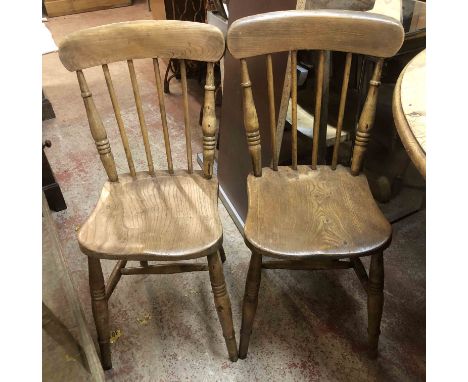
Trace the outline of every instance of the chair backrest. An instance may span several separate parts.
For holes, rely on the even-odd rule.
[[[405,33],[400,23],[389,17],[357,11],[337,10],[316,10],[304,11],[292,10],[266,13],[247,17],[234,21],[227,34],[227,46],[232,55],[241,61],[241,86],[243,90],[243,101],[244,123],[255,176],[261,176],[261,144],[258,121],[253,97],[246,58],[266,55],[266,71],[268,83],[268,96],[273,170],[277,170],[279,151],[276,147],[276,128],[272,60],[272,53],[289,51],[291,66],[292,168],[297,170],[297,75],[296,70],[298,50],[319,50],[319,60],[317,70],[314,124],[313,128],[312,169],[317,169],[319,133],[326,51],[347,52],[339,109],[337,128],[332,163],[332,169],[336,168],[352,58],[353,53],[378,57],[364,106],[360,116],[355,141],[350,171],[355,175],[359,174],[374,119],[378,89],[384,58],[393,56],[401,47]]]
[[[208,178],[212,177],[216,133],[214,65],[224,54],[225,46],[224,35],[216,27],[201,23],[170,20],[147,20],[116,23],[82,30],[68,35],[59,46],[59,56],[63,65],[70,71],[76,71],[92,135],[105,170],[110,181],[118,181],[118,176],[107,134],[86,81],[83,69],[101,65],[108,89],[131,175],[135,177],[136,172],[117,98],[109,70],[108,64],[119,61],[127,61],[132,86],[147,160],[149,173],[154,175],[154,168],[148,133],[133,60],[149,58],[153,59],[153,63],[161,117],[168,169],[173,174],[173,165],[158,58],[180,60],[188,172],[193,171],[186,68],[185,60],[203,61],[207,62],[203,120],[202,124],[203,142],[204,175]]]

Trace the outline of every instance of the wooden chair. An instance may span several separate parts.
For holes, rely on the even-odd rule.
[[[391,18],[355,11],[319,10],[315,11],[280,11],[242,18],[233,23],[227,34],[228,49],[241,63],[241,84],[243,95],[244,124],[254,172],[248,175],[248,212],[245,225],[245,241],[252,253],[246,282],[239,353],[240,358],[246,358],[254,318],[257,307],[262,267],[269,269],[300,269],[305,270],[353,268],[368,294],[368,335],[371,355],[376,356],[383,304],[383,286],[384,280],[383,251],[391,242],[391,227],[372,198],[366,178],[360,171],[374,119],[379,82],[384,58],[396,54],[403,41],[403,29],[399,22]],[[368,94],[357,128],[351,168],[342,167],[337,162],[352,57],[352,53],[379,57],[373,73]],[[339,110],[336,138],[331,166],[317,164],[319,127],[322,98],[321,92],[324,76],[324,58],[327,51],[347,52]],[[311,166],[297,165],[297,83],[296,66],[298,50],[319,50]],[[292,166],[278,166],[274,93],[272,63],[272,53],[289,51],[291,63],[292,135]],[[247,58],[266,54],[266,74],[268,81],[269,126],[272,137],[272,164],[262,169],[260,133],[248,70]],[[361,256],[371,256],[370,272],[368,276],[360,259]],[[262,256],[274,257],[281,260],[262,263]]]
[[[76,71],[92,135],[108,178],[96,207],[77,234],[81,251],[88,256],[90,288],[93,314],[97,330],[103,368],[108,369],[112,367],[110,350],[108,301],[122,275],[163,274],[208,270],[210,277],[216,307],[231,361],[237,361],[237,348],[232,319],[231,306],[225,283],[220,256],[224,259],[222,244],[222,228],[217,209],[218,182],[213,173],[216,122],[215,111],[213,66],[224,54],[225,44],[223,35],[217,28],[205,24],[182,21],[132,21],[96,27],[69,34],[60,45],[59,56],[64,66],[70,71]],[[174,170],[171,151],[158,58],[171,58],[180,60],[188,170]],[[161,116],[168,170],[155,170],[133,60],[152,57]],[[136,172],[108,64],[127,60],[149,171]],[[82,69],[102,65],[130,172],[118,175],[108,138]],[[185,60],[207,61],[203,125],[203,171],[193,169]],[[118,260],[105,286],[100,259]],[[207,256],[208,264],[180,261]],[[128,260],[141,262],[139,267],[126,267]],[[148,261],[174,261],[161,265],[149,265]]]

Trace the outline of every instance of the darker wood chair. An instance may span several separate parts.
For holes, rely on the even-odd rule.
[[[228,49],[241,63],[241,84],[243,95],[244,124],[254,171],[248,177],[248,212],[245,225],[245,241],[252,253],[246,282],[239,353],[240,358],[246,358],[254,318],[257,307],[262,267],[269,269],[297,269],[308,270],[353,268],[363,285],[368,297],[368,334],[370,354],[376,357],[383,305],[383,290],[384,280],[383,251],[391,242],[391,226],[379,209],[372,197],[366,178],[360,171],[374,119],[377,96],[383,62],[383,58],[392,56],[398,51],[403,41],[403,29],[399,22],[387,17],[353,11],[318,10],[314,11],[288,11],[274,12],[242,18],[233,23],[228,32]],[[353,53],[378,57],[363,110],[358,123],[351,168],[342,167],[337,162],[352,57]],[[332,166],[318,165],[318,143],[325,57],[328,51],[347,52],[343,80]],[[297,166],[297,81],[296,66],[298,50],[319,50],[311,165]],[[292,166],[278,166],[275,110],[273,88],[272,53],[289,51],[291,64],[292,138]],[[248,70],[247,58],[266,55],[266,74],[268,81],[268,99],[273,160],[270,167],[262,168],[260,133]],[[362,256],[371,256],[370,272],[368,276],[360,258]],[[261,262],[264,256],[279,259],[275,261]]]
[[[225,45],[223,34],[215,27],[199,23],[180,21],[134,21],[96,27],[70,34],[60,45],[59,56],[64,66],[70,71],[76,71],[92,135],[108,177],[96,207],[77,233],[81,251],[88,256],[90,288],[93,314],[97,330],[102,362],[104,369],[112,368],[111,360],[108,303],[121,275],[164,274],[208,270],[210,277],[216,307],[231,362],[237,360],[237,348],[233,325],[230,301],[227,293],[220,256],[224,260],[222,245],[222,228],[217,209],[218,184],[213,172],[216,124],[214,90],[214,65],[224,53]],[[158,58],[180,60],[188,170],[174,170],[171,151]],[[151,58],[153,63],[164,137],[168,170],[155,170],[133,60]],[[127,61],[148,165],[148,171],[136,171],[108,64],[118,61]],[[118,175],[107,134],[88,87],[83,69],[102,65],[130,173]],[[189,123],[187,81],[185,60],[207,61],[203,125],[203,171],[194,170],[192,162],[191,129]],[[118,260],[105,285],[100,259]],[[207,257],[208,264],[179,261]],[[126,267],[128,261],[140,261],[141,266]],[[150,266],[148,261],[173,262]]]

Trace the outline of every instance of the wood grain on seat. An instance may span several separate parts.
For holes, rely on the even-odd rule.
[[[373,198],[364,175],[352,176],[349,169],[338,165],[335,171],[328,166],[318,166],[316,171],[307,166],[298,166],[297,171],[287,167],[278,167],[278,172],[264,167],[262,177],[248,176],[248,187],[249,206],[245,229],[245,239],[248,246],[255,252],[269,256],[282,258],[315,257],[340,258],[354,256],[358,256],[384,248],[389,244],[391,236],[391,226],[380,211]]]
[[[191,175],[184,170],[176,170],[172,176],[166,171],[157,171],[154,177],[145,172],[137,173],[137,177],[133,178],[128,174],[119,176],[119,182],[106,182],[96,207],[79,231],[78,240],[81,248],[88,256],[111,259],[150,260],[176,260],[196,258],[213,254],[218,250],[222,242],[222,228],[217,209],[217,197],[218,183],[216,178],[204,179],[202,171],[195,171]]]

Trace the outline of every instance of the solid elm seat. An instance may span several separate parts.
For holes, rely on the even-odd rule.
[[[250,174],[247,181],[249,205],[245,228],[245,243],[255,252],[277,258],[328,258],[333,259],[348,258],[354,255],[361,256],[367,252],[371,253],[385,248],[389,243],[391,236],[391,226],[377,206],[370,191],[366,177],[362,174],[355,176],[351,175],[350,170],[339,165],[334,171],[328,166],[318,166],[316,171],[307,166],[298,166],[296,171],[288,167],[278,167],[278,171],[274,171],[270,168],[263,168],[262,177],[256,177]],[[284,203],[292,199],[296,203]]]
[[[135,180],[128,174],[119,176],[119,182],[106,182],[96,207],[79,231],[78,238],[81,249],[90,256],[109,259],[127,259],[132,256],[131,260],[177,260],[198,258],[214,253],[222,244],[222,228],[217,209],[217,191],[218,183],[216,178],[205,179],[202,171],[195,171],[191,174],[184,170],[176,170],[173,176],[166,171],[156,171],[154,177],[145,172],[138,172]]]

